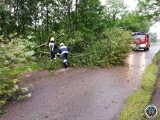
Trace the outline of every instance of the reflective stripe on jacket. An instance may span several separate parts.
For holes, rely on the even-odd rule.
[[[61,54],[68,53],[69,50],[68,47],[64,46],[61,46],[59,49],[58,53]]]
[[[54,48],[55,44],[53,43],[49,43],[49,45],[50,51],[54,51]]]

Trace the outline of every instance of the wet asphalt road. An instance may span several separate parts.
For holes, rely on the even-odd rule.
[[[128,96],[136,90],[140,85],[140,81],[146,65],[150,63],[153,57],[160,48],[159,44],[150,47],[150,51],[143,52],[143,51],[136,52],[132,52],[126,60],[127,65],[120,67],[107,68],[103,69],[99,68],[95,69],[87,68],[71,68],[66,71],[60,71],[55,75],[45,70],[26,74],[22,79],[28,84],[33,84],[33,88],[30,89],[33,95],[30,99],[23,101],[7,104],[6,108],[9,112],[0,116],[0,120],[116,120],[118,115],[122,109]]]

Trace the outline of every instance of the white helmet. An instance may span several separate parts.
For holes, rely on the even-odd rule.
[[[61,43],[60,46],[64,46],[64,43]]]

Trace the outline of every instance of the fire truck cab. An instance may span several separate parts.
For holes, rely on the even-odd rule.
[[[143,49],[145,51],[149,50],[150,46],[149,35],[147,33],[143,32],[133,32],[132,35],[134,37],[134,41],[132,45],[132,49],[135,50]]]

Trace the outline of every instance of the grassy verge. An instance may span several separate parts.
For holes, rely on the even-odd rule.
[[[158,62],[160,59],[160,50],[153,59],[154,64],[155,63],[159,63]]]
[[[158,109],[158,113],[157,120],[160,120],[160,115],[159,110],[160,112],[160,106],[158,106],[157,109]]]
[[[157,55],[157,57],[156,57],[152,60],[156,63],[158,63],[158,60],[160,60],[160,50]],[[158,115],[157,120],[160,120],[160,113],[158,113]],[[160,110],[160,106],[157,106],[158,110],[159,112]],[[160,72],[160,71],[159,70],[159,72]]]
[[[124,108],[120,114],[118,120],[142,120],[144,117],[144,110],[145,108],[150,102],[155,85],[157,81],[158,68],[157,63],[160,59],[160,52],[158,52],[156,56],[154,58],[152,63],[148,65],[142,78],[141,87],[140,89],[139,89],[133,94],[129,97]],[[160,118],[158,119],[160,120]]]

